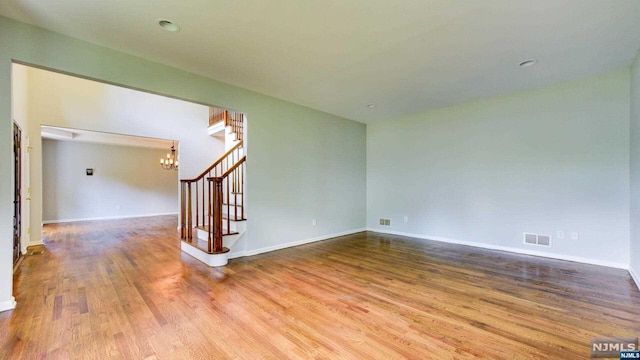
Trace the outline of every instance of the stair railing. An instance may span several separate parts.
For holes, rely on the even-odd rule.
[[[212,107],[210,107],[209,116],[209,127],[224,120],[224,127],[231,127],[231,132],[235,134],[235,140],[243,141],[244,123],[244,117],[243,113]]]
[[[225,110],[225,126],[230,126],[232,131],[236,136],[236,140],[243,141],[243,133],[244,129],[243,120],[243,113],[233,111]]]
[[[227,110],[215,107],[210,107],[209,110],[209,126],[211,126],[219,122],[224,121],[226,122],[226,116],[227,118],[226,112]]]
[[[207,230],[208,232],[208,253],[218,253],[230,251],[223,247],[223,235],[232,234],[231,229],[231,220],[245,220],[244,191],[243,193],[246,155],[240,159],[220,177],[208,177],[209,187],[209,199],[210,213]],[[226,230],[223,224],[226,223]]]
[[[198,176],[192,179],[181,179],[181,218],[180,222],[181,238],[186,241],[191,243],[193,239],[193,231],[194,227],[207,227],[213,223],[209,218],[213,210],[211,207],[212,192],[213,190],[209,183],[208,178],[227,178],[232,175],[232,185],[238,194],[235,195],[237,199],[239,193],[242,203],[244,202],[243,190],[244,174],[244,166],[241,172],[237,173],[234,171],[229,172],[230,169],[237,169],[237,165],[241,160],[244,165],[243,143],[241,140]],[[236,181],[237,176],[241,176],[242,184],[242,188]],[[241,212],[241,220],[245,217]],[[229,232],[229,225],[225,231]]]

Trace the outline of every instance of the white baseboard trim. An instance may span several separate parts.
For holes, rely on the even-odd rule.
[[[0,312],[14,309],[16,306],[16,302],[14,297],[11,297],[11,299],[7,301],[1,302],[0,303]]]
[[[246,256],[252,256],[264,253],[283,249],[302,245],[310,243],[329,239],[352,234],[366,231],[366,228],[359,228],[337,233],[330,234],[312,238],[294,241],[290,242],[262,248],[250,250],[234,252],[227,255],[229,259],[241,257]]]
[[[393,231],[376,228],[368,228],[367,231],[389,234],[416,238],[421,239],[475,247],[492,250],[504,251],[524,255],[528,255],[582,263],[609,267],[627,270],[629,269],[629,265],[625,263],[606,261],[596,259],[580,257],[568,255],[548,253],[543,251],[531,250],[481,243],[460,240],[434,236]]]
[[[30,242],[27,246],[27,250],[30,247],[35,246],[44,245],[43,241],[41,239],[40,241]]]
[[[630,266],[628,270],[631,276],[639,290],[640,290],[640,274],[639,274],[631,267]]]
[[[148,214],[128,215],[116,216],[96,217],[88,218],[70,219],[48,220],[43,220],[43,224],[48,224],[67,223],[88,221],[111,220],[121,219],[138,218],[149,217],[162,216],[173,215],[177,216],[179,213],[156,213],[154,214]]]

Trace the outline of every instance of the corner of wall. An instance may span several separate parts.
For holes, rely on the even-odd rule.
[[[639,291],[640,289],[640,272],[636,270],[631,266],[629,268],[629,272],[636,285],[638,289]]]
[[[15,308],[17,303],[16,302],[14,297],[12,296],[9,301],[0,302],[0,312],[1,312],[14,309]]]

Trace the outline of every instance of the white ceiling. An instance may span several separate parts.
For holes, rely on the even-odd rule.
[[[108,133],[69,128],[48,126],[41,126],[41,138],[64,141],[74,141],[105,144],[119,146],[127,146],[148,148],[169,150],[174,143],[172,140],[144,137],[128,135]],[[176,148],[179,143],[175,142]]]
[[[640,46],[640,0],[487,0],[477,1],[455,0],[192,0],[120,0],[98,1],[74,0],[1,0],[0,14],[65,34],[286,100],[362,122],[368,122],[410,114],[462,102],[591,75],[629,66]],[[177,33],[166,32],[157,25],[157,18],[168,18],[181,27]],[[530,58],[540,60],[536,66],[520,68],[517,63]]]

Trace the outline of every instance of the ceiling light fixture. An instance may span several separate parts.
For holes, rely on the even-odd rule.
[[[180,29],[178,26],[171,21],[166,19],[158,19],[157,21],[160,27],[166,31],[175,32],[179,31]]]
[[[172,142],[170,153],[167,153],[167,158],[165,159],[160,159],[160,163],[162,168],[166,170],[178,170],[179,164],[178,159],[176,155],[176,151],[174,146],[174,142]]]
[[[537,60],[535,59],[531,59],[520,62],[519,65],[521,67],[527,67],[535,65],[537,62]]]

